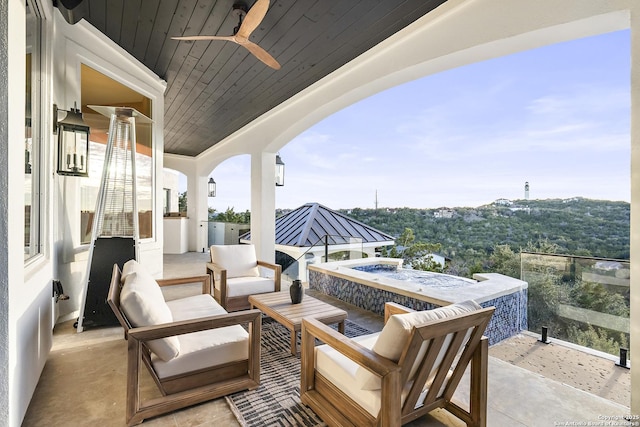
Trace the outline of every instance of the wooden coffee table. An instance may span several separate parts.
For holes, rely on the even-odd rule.
[[[317,319],[323,323],[328,324],[338,323],[338,329],[340,333],[344,334],[344,321],[347,317],[347,312],[310,296],[305,295],[300,304],[292,304],[289,293],[287,292],[275,292],[271,293],[259,294],[249,296],[249,302],[253,308],[257,308],[287,328],[291,333],[291,353],[297,356],[297,334],[301,329],[301,322],[304,317]]]

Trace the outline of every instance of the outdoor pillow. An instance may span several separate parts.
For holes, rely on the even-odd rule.
[[[128,275],[134,272],[141,271],[139,270],[144,270],[144,267],[134,259],[130,259],[132,260],[127,261],[123,266],[121,274],[121,282],[124,283]]]
[[[123,310],[133,327],[151,326],[173,322],[173,317],[170,310],[156,281],[145,271],[141,270],[128,275],[121,291],[120,302]],[[150,341],[148,345],[152,352],[164,361],[168,361],[179,355],[180,346],[178,338],[174,336]]]
[[[419,325],[435,320],[443,319],[474,311],[483,308],[473,300],[469,300],[459,303],[453,304],[435,309],[394,315],[390,316],[385,325],[372,349],[376,353],[397,363],[401,356],[402,352],[408,341],[413,327]],[[361,366],[356,373],[356,379],[361,388],[365,390],[373,390],[382,388],[380,378]]]

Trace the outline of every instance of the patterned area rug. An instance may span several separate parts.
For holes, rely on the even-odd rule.
[[[261,348],[261,385],[255,390],[240,392],[225,397],[241,425],[249,427],[268,426],[320,426],[325,425],[315,414],[312,410],[301,403],[299,395],[300,377],[300,362],[299,357],[293,356],[290,351],[290,334],[287,329],[270,318],[264,317],[262,325]],[[345,336],[352,337],[367,334],[372,332],[346,319],[345,324]]]

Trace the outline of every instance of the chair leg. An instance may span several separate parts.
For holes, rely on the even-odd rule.
[[[140,341],[129,336],[128,343],[127,371],[126,412],[126,418],[128,426],[140,424],[145,419],[140,417],[138,413],[140,409],[140,402],[139,385],[140,379],[139,374],[141,365],[142,345]]]
[[[488,375],[488,340],[484,337],[480,342],[472,358],[471,365],[470,392],[470,413],[472,422],[471,426],[486,427],[487,423],[487,397]]]

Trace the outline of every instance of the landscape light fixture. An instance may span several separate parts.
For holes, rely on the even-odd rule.
[[[80,110],[76,108],[74,102],[74,107],[69,110],[62,110],[58,109],[56,104],[53,105],[54,133],[58,133],[58,148],[57,173],[61,175],[88,177],[88,171],[89,139],[90,128],[83,120],[82,114]],[[63,120],[57,121],[59,111],[65,111],[67,113]]]
[[[285,185],[284,184],[284,169],[285,165],[278,153],[276,156],[275,184],[275,185],[280,187]]]
[[[212,177],[210,177],[208,183],[208,197],[216,197],[216,183]]]

